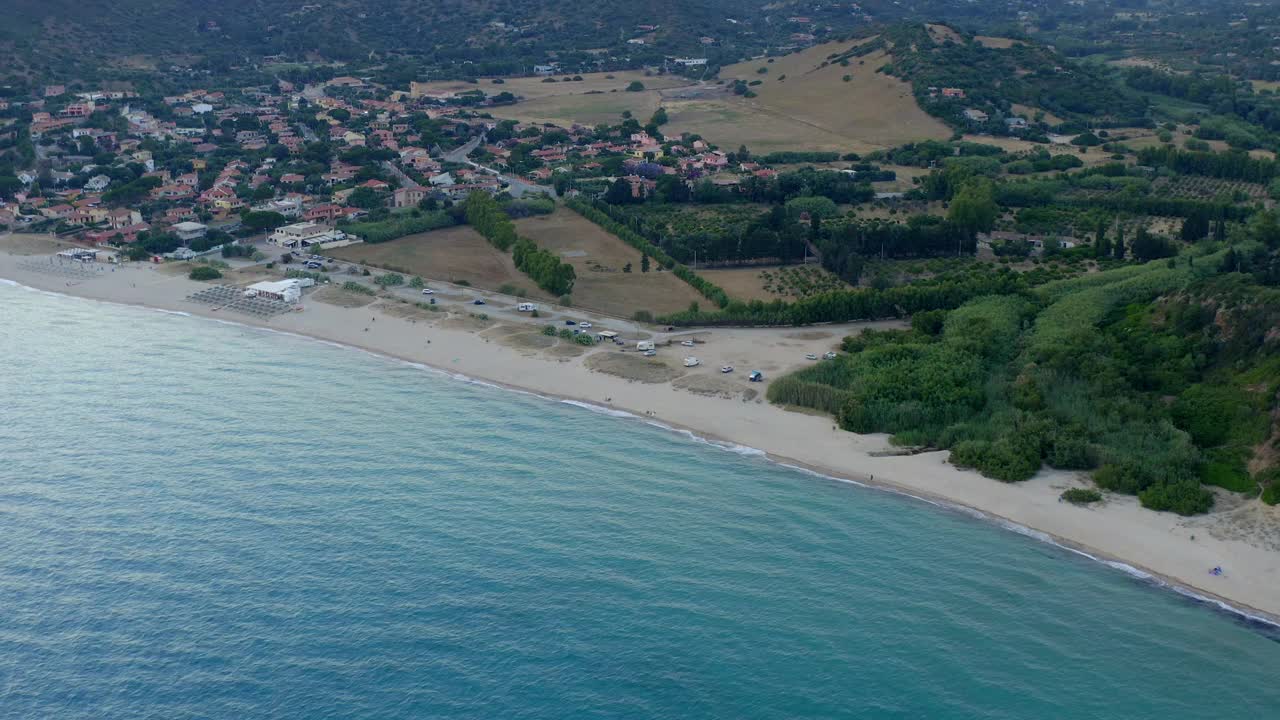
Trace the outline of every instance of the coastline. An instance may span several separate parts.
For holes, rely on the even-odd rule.
[[[859,436],[833,429],[830,418],[787,411],[764,402],[699,394],[665,383],[640,382],[592,370],[584,360],[609,348],[570,357],[549,357],[484,335],[485,329],[449,326],[450,320],[398,317],[375,306],[347,308],[307,300],[305,311],[262,320],[242,315],[219,315],[211,308],[184,300],[203,284],[149,267],[122,267],[91,280],[78,283],[20,268],[21,256],[0,250],[0,278],[40,291],[200,317],[248,327],[291,334],[395,359],[470,381],[505,388],[617,416],[628,416],[740,454],[755,456],[823,478],[885,490],[963,512],[1070,551],[1258,623],[1280,627],[1280,552],[1245,540],[1213,536],[1221,512],[1190,519],[1140,509],[1136,498],[1110,495],[1101,507],[1075,507],[1056,498],[1063,488],[1081,484],[1071,472],[1045,471],[1025,483],[1005,484],[947,464],[945,451],[908,455],[875,455],[889,447],[884,435]],[[760,334],[749,331],[709,332],[714,342],[744,353],[760,342]],[[790,337],[779,345],[797,347],[831,338],[800,342]],[[1220,565],[1228,572],[1220,577],[1209,576],[1206,569]]]

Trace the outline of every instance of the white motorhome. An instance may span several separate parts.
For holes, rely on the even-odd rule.
[[[537,310],[538,306],[533,303],[526,303],[519,303],[516,309],[520,312],[532,312]]]
[[[655,350],[655,345],[653,341],[639,341],[636,346],[637,350],[642,351]]]

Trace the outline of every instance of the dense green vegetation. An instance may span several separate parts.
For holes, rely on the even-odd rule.
[[[977,109],[988,113],[994,122],[986,123],[993,132],[1004,133],[1003,118],[1015,116],[1012,104],[1025,104],[1067,118],[1107,119],[1111,124],[1126,125],[1140,123],[1147,112],[1143,103],[1121,92],[1104,70],[1079,64],[1067,70],[1070,61],[1036,42],[1017,42],[1006,48],[989,47],[961,36],[961,42],[935,40],[922,24],[894,26],[884,34],[893,44],[893,63],[883,71],[911,81],[917,98],[925,110],[956,126],[965,127],[972,123],[961,114],[967,109]],[[963,89],[967,97],[960,101],[942,96],[937,89],[946,87]]]
[[[216,268],[208,265],[200,265],[191,269],[189,273],[189,278],[193,280],[205,281],[219,279],[222,277],[222,273]]]
[[[444,211],[434,211],[425,213],[396,215],[385,220],[350,223],[342,226],[343,231],[361,238],[365,243],[382,243],[409,235],[449,227],[455,224],[454,218]]]
[[[1265,214],[1232,229],[1230,247],[1208,245],[1185,252],[1175,260],[1135,264],[997,295],[977,296],[947,312],[915,312],[911,330],[865,333],[844,340],[845,355],[776,380],[769,389],[770,401],[831,412],[846,431],[891,433],[899,443],[951,449],[951,462],[1008,482],[1027,479],[1043,466],[1090,471],[1099,487],[1138,496],[1145,507],[1188,514],[1206,511],[1214,500],[1203,483],[1247,493],[1270,481],[1247,470],[1256,449],[1273,442],[1270,415],[1280,391],[1280,344],[1270,331],[1280,320],[1280,290],[1271,269],[1280,254],[1280,236],[1274,216]]]
[[[577,274],[572,265],[561,261],[557,255],[537,247],[531,239],[518,237],[514,224],[499,202],[490,194],[483,192],[471,192],[463,204],[466,221],[499,250],[511,250],[514,263],[518,269],[527,274],[542,289],[556,296],[567,295],[571,293]]]

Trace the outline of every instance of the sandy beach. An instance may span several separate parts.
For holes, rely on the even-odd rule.
[[[1225,602],[1258,619],[1280,624],[1280,509],[1222,493],[1212,514],[1191,518],[1144,510],[1133,497],[1108,494],[1104,503],[1081,508],[1058,500],[1063,489],[1087,484],[1070,472],[1042,472],[1030,481],[1009,485],[948,465],[946,452],[897,455],[885,436],[839,432],[831,418],[774,407],[764,400],[764,385],[747,382],[747,372],[760,369],[769,380],[811,361],[804,357],[837,348],[842,337],[863,327],[893,325],[881,323],[794,329],[721,329],[664,334],[587,313],[563,310],[532,321],[515,314],[508,298],[440,287],[441,312],[415,306],[414,290],[389,297],[343,299],[332,285],[304,296],[301,310],[263,319],[189,301],[187,297],[207,286],[170,267],[136,264],[98,270],[90,277],[33,269],[33,263],[48,263],[52,245],[0,237],[0,277],[33,288],[103,301],[139,305],[287,332],[339,343],[514,388],[627,413],[727,445],[760,450],[771,459],[832,477],[878,486],[976,511],[991,519],[1104,560],[1132,566],[1133,571],[1206,600]],[[587,348],[540,334],[541,327],[567,318],[590,319],[595,331],[613,329],[632,341],[625,352],[613,344]],[[660,343],[675,340],[651,360],[634,351],[634,339],[651,337]],[[471,306],[473,295],[490,297],[487,307]],[[685,356],[697,356],[699,366],[684,368]],[[1217,565],[1225,570],[1219,577],[1207,572]],[[719,372],[726,364],[736,368],[731,374]]]

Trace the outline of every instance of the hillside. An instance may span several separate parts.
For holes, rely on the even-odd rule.
[[[783,42],[797,27],[732,0],[624,2],[567,2],[560,0],[341,0],[309,3],[302,0],[237,0],[215,3],[188,0],[123,0],[111,3],[82,3],[69,0],[9,0],[0,29],[0,58],[6,68],[63,76],[85,73],[88,61],[110,67],[153,69],[173,64],[217,71],[279,55],[291,61],[363,61],[403,57],[447,73],[511,74],[554,58],[575,66],[642,59],[661,61],[663,54],[689,53],[737,59]],[[851,27],[855,18],[810,0],[798,0],[770,6],[810,17],[818,34]]]
[[[946,138],[950,133],[947,127],[921,110],[908,83],[876,71],[892,59],[872,41],[825,43],[782,57],[747,61],[722,68],[720,75],[727,83],[745,83],[752,97],[744,94],[739,100],[745,116],[724,129],[693,122],[691,115],[699,110],[696,103],[668,105],[675,130],[694,129],[726,148],[745,144],[756,152],[783,149],[807,149],[863,152],[913,141]],[[836,59],[852,54],[842,62]]]
[[[1098,121],[1113,125],[1133,124],[1145,116],[1145,103],[1122,90],[1105,68],[1073,62],[1049,47],[1027,40],[963,34],[943,25],[906,24],[894,26],[883,34],[894,61],[883,70],[910,82],[924,110],[956,127],[965,128],[973,123],[964,116],[965,109],[987,112],[996,128],[1001,120],[1027,110],[1042,112],[1059,120]],[[963,92],[961,97],[948,97],[942,90],[950,88]]]

